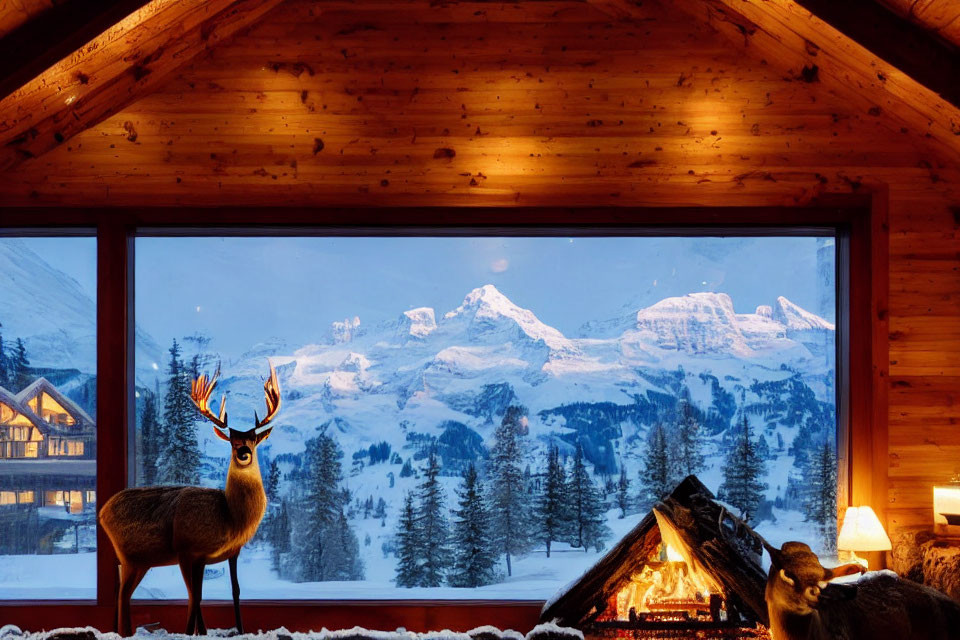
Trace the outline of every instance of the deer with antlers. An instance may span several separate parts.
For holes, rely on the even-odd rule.
[[[281,402],[280,390],[275,369],[270,365],[270,378],[264,384],[267,412],[262,420],[255,414],[255,427],[245,432],[227,427],[226,398],[224,394],[217,414],[210,409],[209,400],[219,376],[219,367],[211,379],[201,374],[191,385],[191,398],[201,414],[213,423],[216,436],[232,445],[225,490],[188,486],[167,486],[132,488],[121,491],[109,499],[100,511],[99,521],[112,543],[120,564],[120,586],[118,598],[118,631],[125,636],[131,636],[130,600],[132,593],[151,567],[178,564],[189,594],[187,634],[206,633],[200,607],[204,569],[206,565],[228,560],[229,564],[237,630],[243,634],[239,603],[239,585],[237,577],[237,558],[240,550],[254,535],[265,512],[266,500],[256,453],[257,446],[268,437],[272,428],[263,429],[277,416]]]

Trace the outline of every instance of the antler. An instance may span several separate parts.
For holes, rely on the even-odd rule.
[[[226,398],[225,393],[222,397],[218,416],[214,414],[209,407],[209,400],[220,374],[219,366],[211,379],[203,374],[191,382],[191,399],[201,414],[213,423],[216,434],[223,439],[229,440],[228,436],[221,430],[227,430]]]
[[[263,420],[260,420],[255,411],[255,417],[256,423],[255,430],[265,426],[274,419],[280,408],[281,402],[280,388],[276,372],[271,362],[270,364],[270,376],[264,384],[264,390],[267,409],[267,412]]]

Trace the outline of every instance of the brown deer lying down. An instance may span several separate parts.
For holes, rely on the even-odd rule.
[[[248,431],[228,430],[224,398],[216,416],[207,405],[219,374],[219,369],[210,380],[203,374],[191,384],[191,398],[201,413],[213,423],[216,435],[231,444],[232,450],[225,490],[186,486],[163,486],[126,489],[111,497],[100,511],[99,521],[112,543],[120,563],[120,589],[118,599],[118,631],[124,636],[131,636],[130,599],[132,594],[150,567],[179,564],[189,596],[187,634],[207,632],[200,610],[204,569],[206,565],[229,560],[237,631],[243,633],[239,604],[239,586],[237,576],[237,557],[242,546],[253,537],[265,512],[266,500],[256,454],[256,446],[270,435],[271,428],[261,431],[276,415],[280,407],[280,390],[275,370],[271,364],[270,377],[264,385],[267,413],[262,421],[255,415],[255,427]]]
[[[945,640],[960,639],[960,604],[935,590],[897,577],[889,572],[876,573],[851,584],[827,584],[835,578],[865,571],[860,565],[852,564],[829,569],[822,567],[817,557],[805,543],[787,542],[780,550],[767,546],[772,562],[765,593],[772,637],[776,640]]]

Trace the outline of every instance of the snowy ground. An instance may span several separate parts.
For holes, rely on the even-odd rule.
[[[475,589],[464,589],[451,587],[398,589],[393,583],[395,560],[392,555],[385,558],[379,550],[379,543],[374,543],[377,550],[366,555],[367,581],[357,582],[294,583],[279,578],[270,567],[269,549],[264,546],[247,547],[241,554],[238,568],[242,597],[246,599],[481,599],[548,600],[561,587],[593,566],[603,554],[592,551],[587,553],[560,543],[555,543],[549,560],[541,549],[514,560],[514,576],[501,583]],[[0,599],[94,599],[96,595],[96,565],[95,552],[76,554],[0,556]],[[776,510],[777,523],[764,522],[756,528],[768,541],[778,547],[788,540],[817,540],[817,530],[796,512]],[[139,599],[185,599],[186,592],[178,567],[152,568],[133,597]],[[227,563],[208,566],[203,595],[208,600],[230,600],[231,594]],[[613,533],[608,549],[640,521],[642,514],[632,514],[620,520],[611,510],[608,523]],[[359,520],[358,537],[362,540],[368,531],[373,539],[382,530],[377,520]],[[824,558],[824,564],[830,564],[830,558]]]
[[[263,544],[251,544],[241,553],[238,571],[244,599],[468,599],[547,600],[563,586],[593,566],[605,552],[576,550],[563,543],[554,543],[550,559],[541,548],[513,560],[513,575],[499,583],[475,589],[445,587],[404,589],[394,585],[396,558],[391,554],[385,555],[380,547],[395,534],[395,513],[391,508],[385,526],[376,518],[355,518],[350,521],[358,539],[365,568],[366,580],[353,582],[296,583],[281,579],[271,567],[270,548]],[[0,556],[0,599],[95,599],[96,564],[94,552],[45,555]],[[800,512],[774,509],[775,522],[765,521],[756,526],[756,531],[777,547],[790,540],[806,541],[816,549],[820,538],[816,526],[804,520]],[[184,599],[186,592],[178,566],[152,568],[134,595],[135,599]],[[205,599],[230,600],[231,592],[227,563],[208,566],[204,588]],[[768,498],[772,499],[780,492],[792,463],[792,457],[780,453],[768,467]],[[610,548],[641,520],[643,513],[633,513],[620,520],[618,509],[607,511],[607,524],[612,531],[605,548]],[[723,461],[719,455],[707,456],[707,468],[700,476],[707,486],[715,488],[721,484]],[[389,489],[368,474],[351,479],[355,489],[362,487],[363,494],[389,494]],[[91,527],[84,527],[81,533],[81,549],[90,549],[94,542]],[[413,489],[418,481],[413,478],[397,479],[396,492]],[[448,505],[453,503],[456,478],[441,478],[447,489]],[[74,544],[74,534],[70,532],[64,538],[66,548]],[[500,571],[505,574],[505,566],[501,558]],[[831,564],[831,558],[824,558],[824,564]]]

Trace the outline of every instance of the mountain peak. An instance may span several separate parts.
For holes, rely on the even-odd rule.
[[[401,315],[397,325],[397,336],[402,339],[411,337],[423,339],[437,328],[434,309],[429,307],[420,307],[404,311]]]
[[[566,350],[572,348],[569,340],[558,330],[541,322],[532,311],[519,307],[490,283],[470,291],[460,306],[444,315],[444,321],[450,322],[462,319],[468,320],[476,337],[496,333],[500,329],[511,325],[517,327],[521,333],[534,340],[542,340],[553,349]]]
[[[773,318],[791,330],[818,330],[835,331],[835,325],[815,314],[804,309],[783,296],[779,296],[773,310]]]

